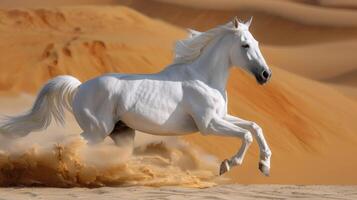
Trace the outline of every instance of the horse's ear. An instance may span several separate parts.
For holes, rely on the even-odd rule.
[[[249,27],[250,26],[253,19],[253,16],[251,16],[249,20],[246,22],[245,21],[245,25]]]
[[[232,22],[233,22],[234,28],[236,28],[237,29],[239,25],[239,20],[237,16],[235,16]]]

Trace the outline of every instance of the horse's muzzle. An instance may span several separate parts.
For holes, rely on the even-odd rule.
[[[255,76],[258,83],[262,85],[268,82],[270,79],[272,75],[272,73],[270,69],[265,69],[259,73],[255,73]]]

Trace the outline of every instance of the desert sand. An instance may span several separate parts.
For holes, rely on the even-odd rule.
[[[302,186],[280,185],[226,185],[224,186],[220,186],[197,190],[197,189],[170,187],[153,188],[145,187],[135,187],[111,188],[107,187],[91,189],[85,188],[64,189],[52,188],[4,188],[0,189],[2,197],[10,200],[25,199],[51,199],[55,200],[64,199],[97,199],[99,198],[104,200],[119,199],[173,199],[177,200],[190,199],[235,199],[250,200],[273,199],[301,199],[305,200],[312,199],[316,200],[333,199],[339,199],[352,200],[357,198],[356,192],[357,188],[356,186]]]
[[[65,187],[76,186],[173,186],[205,187],[219,185],[206,191],[211,192],[218,188],[223,193],[234,190],[246,198],[288,198],[294,195],[306,198],[342,197],[344,191],[352,197],[354,188],[336,187],[252,186],[246,194],[242,185],[219,186],[226,183],[255,184],[357,184],[357,162],[355,158],[357,139],[357,111],[356,58],[357,34],[356,13],[347,8],[316,4],[312,5],[299,1],[254,1],[241,1],[239,5],[227,0],[221,7],[200,7],[202,1],[185,1],[185,5],[176,5],[177,1],[119,1],[120,7],[117,2],[109,1],[104,2],[94,1],[89,5],[80,1],[70,1],[61,5],[38,1],[38,6],[28,5],[20,1],[1,1],[0,6],[0,87],[1,93],[0,104],[1,114],[14,114],[29,108],[37,91],[49,78],[63,74],[70,74],[84,81],[104,73],[112,72],[125,73],[153,73],[160,70],[172,61],[172,48],[175,41],[186,37],[185,27],[191,27],[202,31],[230,20],[232,16],[237,15],[244,19],[251,15],[255,16],[251,30],[260,42],[262,50],[273,71],[273,79],[267,86],[258,86],[252,76],[233,68],[228,86],[229,108],[232,114],[254,121],[261,125],[273,152],[271,177],[263,177],[258,170],[258,148],[254,142],[248,153],[244,164],[222,177],[217,176],[220,161],[235,153],[241,143],[238,139],[207,136],[197,134],[171,139],[137,139],[150,142],[139,143],[135,152],[115,149],[111,143],[90,150],[77,138],[80,131],[72,117],[67,118],[69,125],[65,130],[55,126],[48,131],[32,134],[14,144],[21,149],[2,144],[0,164],[2,184],[7,186],[20,185],[57,186]],[[58,194],[57,189],[25,189],[20,195],[40,194],[31,197]],[[158,189],[146,188],[137,188],[137,195],[159,195]],[[132,190],[105,188],[103,194],[107,191],[115,196],[116,192],[124,194]],[[178,195],[187,189],[178,188],[168,189],[167,196]],[[57,175],[46,179],[37,172],[45,169]],[[108,158],[102,163],[88,158],[88,154]],[[5,174],[17,175],[16,181],[9,181]],[[3,189],[4,193],[11,193],[16,189]],[[264,196],[254,196],[255,191],[261,191]],[[81,193],[85,193],[86,189],[76,189]],[[285,10],[278,13],[277,8]],[[217,196],[222,199],[229,197]]]

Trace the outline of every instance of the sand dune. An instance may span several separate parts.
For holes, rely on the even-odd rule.
[[[357,16],[352,10],[328,9],[299,3],[305,1],[297,1],[298,3],[294,1],[278,0],[261,1],[261,0],[248,1],[244,0],[236,1],[226,0],[217,4],[214,0],[201,2],[200,0],[196,1],[177,1],[173,0],[161,1],[156,1],[150,0],[146,1],[128,0],[106,0],[102,1],[94,0],[85,1],[81,0],[67,1],[52,1],[36,0],[30,3],[28,1],[20,0],[8,1],[10,0],[0,1],[0,7],[8,8],[15,7],[48,7],[59,6],[82,5],[110,5],[117,4],[126,5],[138,10],[144,14],[170,22],[170,23],[186,27],[202,29],[207,29],[213,26],[224,23],[236,15],[240,16],[242,19],[246,19],[250,16],[255,16],[255,28],[254,32],[262,42],[272,44],[300,44],[311,43],[352,38],[356,38],[357,33],[355,20],[349,20],[357,17]],[[346,1],[325,1],[328,2],[335,2],[337,5]],[[310,12],[315,17],[309,17]],[[285,27],[276,29],[273,27]],[[317,2],[313,5],[318,5]],[[304,12],[304,15],[299,14]]]
[[[357,26],[356,22],[349,19],[357,19],[357,14],[351,10],[331,9],[321,9],[321,6],[330,7],[342,7],[347,8],[355,7],[356,3],[352,0],[319,0],[315,1],[297,0],[218,0],[196,0],[192,1],[162,0],[156,0],[156,1],[185,6],[192,8],[215,10],[241,10],[256,11],[262,13],[268,13],[272,15],[279,16],[302,24],[318,26],[330,26],[334,27]],[[128,4],[135,4],[140,2],[140,4],[156,4],[152,0],[148,1],[136,0],[66,0],[62,1],[48,0],[34,0],[30,2],[23,0],[4,0],[0,2],[0,7],[10,8],[27,7],[46,7],[61,6],[84,5],[101,5]],[[300,14],[304,12],[304,16]]]
[[[0,65],[0,86],[3,90],[24,91],[36,92],[44,81],[59,74],[72,74],[84,81],[101,73],[116,71],[121,72],[150,72],[160,70],[153,65],[162,66],[170,61],[172,43],[175,39],[184,36],[185,32],[161,22],[152,20],[129,9],[122,7],[117,8],[109,7],[80,7],[59,9],[39,9],[35,10],[19,9],[7,11],[0,11],[1,22],[0,29],[1,50]]]
[[[204,30],[208,28],[225,22],[238,13],[242,18],[246,18],[250,15],[255,15],[254,25],[251,30],[259,41],[264,45],[268,45],[264,49],[269,62],[284,69],[315,80],[328,80],[330,84],[334,78],[353,70],[356,62],[354,54],[357,44],[353,38],[356,38],[357,33],[357,29],[353,28],[333,28],[325,26],[312,26],[300,24],[293,20],[287,20],[282,17],[274,16],[274,13],[263,14],[256,11],[242,11],[242,7],[235,11],[228,11],[210,10],[199,8],[191,8],[167,4],[154,1],[133,1],[119,1],[120,4],[124,4],[132,7],[148,15],[156,18],[160,18],[171,23],[185,27],[194,27],[200,30]],[[19,26],[32,26],[41,24],[41,16],[51,18],[57,18],[56,13],[46,13],[38,9],[33,15],[34,22],[26,22],[26,12],[10,13],[18,20]],[[64,29],[68,22],[59,23],[52,20],[52,28],[58,26]],[[47,6],[54,2],[38,1],[36,5]],[[91,1],[86,4],[94,3],[107,5],[112,3],[106,1],[102,2]],[[3,6],[7,3],[26,5],[19,1],[2,2]],[[67,31],[72,32],[81,31],[79,27],[71,27]],[[71,1],[73,5],[79,5],[85,2],[79,1]],[[98,24],[94,25],[103,28],[106,27]],[[67,1],[60,5],[69,5]],[[42,28],[47,25],[41,25]],[[283,28],[274,28],[276,27],[285,27]],[[292,44],[300,44],[297,46]],[[304,1],[297,1],[302,2],[307,3]]]
[[[267,9],[262,13],[259,7],[265,7],[265,2],[257,5],[253,3],[250,7],[246,6],[236,1],[230,1],[240,6],[229,7],[229,9],[221,10],[217,8],[211,8],[193,7],[189,4],[197,1],[182,1],[185,6],[162,2],[147,0],[149,1],[129,0],[119,0],[120,4],[126,5],[139,11],[151,17],[160,19],[185,28],[192,28],[200,30],[206,30],[213,26],[222,24],[232,19],[232,16],[237,16],[243,19],[247,19],[251,16],[254,16],[254,25],[251,30],[261,43],[273,45],[286,45],[319,43],[329,41],[338,41],[350,38],[356,38],[357,34],[357,28],[353,26],[343,28],[334,26],[334,23],[328,24],[321,23],[313,25],[307,23],[303,23],[293,18],[290,18],[279,15]],[[281,10],[287,10],[289,15],[296,15],[306,17],[304,20],[309,22],[309,18],[288,7]],[[278,2],[280,8],[280,1],[268,2],[267,8]],[[320,19],[325,19],[324,16],[319,15],[315,17]],[[354,16],[349,19],[357,18]],[[166,1],[170,3],[175,1]],[[287,2],[289,6],[292,3]],[[226,5],[221,2],[220,5]],[[320,8],[315,9],[320,10]]]
[[[339,84],[348,85],[357,87],[357,78],[356,80],[357,74],[357,69],[353,69],[353,70],[348,71],[340,75],[336,75],[335,77],[332,77],[329,79],[327,81]]]
[[[340,8],[349,9],[353,9],[357,8],[357,2],[353,0],[318,0],[315,2],[319,5],[329,7]]]
[[[317,80],[323,80],[336,81],[349,83],[350,81],[341,77],[345,74],[349,76],[348,80],[357,77],[353,73],[357,68],[356,64],[357,62],[357,58],[355,55],[357,51],[357,40],[347,40],[345,41],[324,43],[322,44],[302,45],[294,46],[264,46],[263,51],[270,63],[284,69],[309,78]]]
[[[219,0],[221,1],[213,0],[209,1],[205,0],[185,1],[171,0],[158,0],[162,2],[167,2],[180,5],[191,7],[209,9],[232,10],[242,9],[243,10],[253,10],[261,12],[265,12],[292,20],[303,24],[310,25],[321,26],[319,25],[340,27],[357,26],[357,22],[350,19],[357,19],[357,13],[350,10],[330,9],[322,9],[319,7],[282,0]]]
[[[19,9],[1,10],[0,15],[0,37],[2,48],[0,48],[0,87],[2,91],[23,92],[34,92],[51,77],[62,74],[72,74],[83,81],[106,72],[145,73],[158,71],[171,62],[173,41],[185,37],[186,33],[181,29],[157,20],[151,19],[126,7],[83,6],[81,7],[72,7],[37,9]],[[257,166],[258,153],[256,144],[253,145],[243,166],[235,169],[227,175],[235,182],[244,183],[290,183],[301,184],[305,183],[324,184],[355,184],[357,179],[355,171],[357,164],[354,158],[357,139],[356,134],[357,104],[326,85],[290,73],[285,70],[272,66],[274,74],[271,83],[263,87],[257,85],[252,77],[238,70],[233,70],[228,87],[230,100],[229,107],[233,114],[255,121],[262,126],[273,151],[272,176],[267,178],[260,175]],[[198,134],[184,137],[185,140],[222,159],[234,154],[240,144],[239,140],[230,138],[206,137]]]
[[[0,7],[7,8],[13,8],[36,7],[34,8],[43,7],[66,6],[81,5],[112,5],[116,4],[116,0],[60,0],[62,1],[54,0],[30,0],[32,1],[24,0],[2,0],[0,3]]]
[[[335,88],[347,96],[355,100],[357,100],[357,87],[353,86],[351,86],[344,84],[330,84],[330,86]]]

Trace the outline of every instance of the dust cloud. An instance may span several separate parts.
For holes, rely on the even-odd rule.
[[[0,138],[0,186],[28,186],[61,187],[90,187],[113,186],[131,186],[135,185],[146,186],[169,186],[208,187],[212,186],[221,181],[217,176],[218,165],[216,159],[205,154],[178,138],[153,138],[144,134],[137,134],[134,148],[124,147],[116,147],[110,139],[105,141],[101,144],[90,146],[78,135],[72,135],[47,133],[35,134],[23,138],[15,140],[9,140],[5,138]]]

